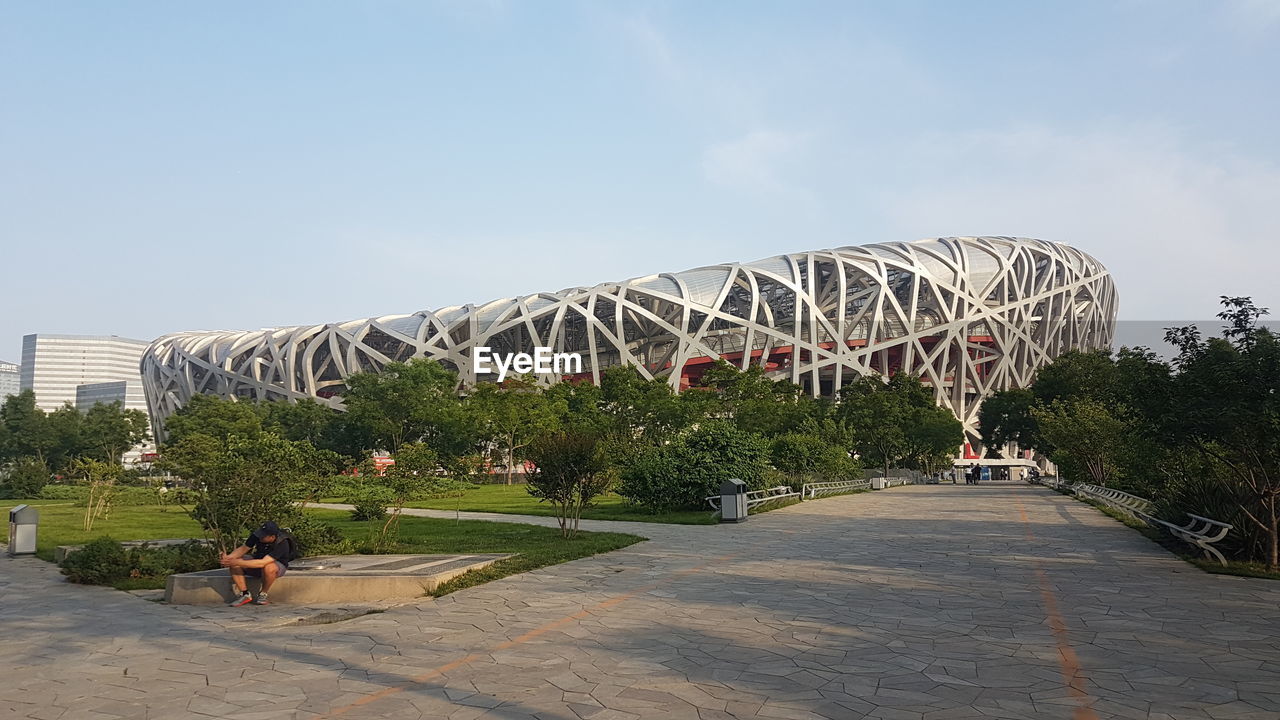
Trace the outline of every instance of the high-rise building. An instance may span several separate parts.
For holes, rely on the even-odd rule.
[[[18,365],[0,360],[0,404],[2,406],[7,396],[16,394],[20,392],[21,385],[20,378],[20,369]]]
[[[86,336],[43,334],[24,335],[19,387],[34,390],[37,405],[48,413],[68,402],[79,407],[78,387],[82,385],[117,382],[139,383],[141,379],[139,367],[142,354],[148,342],[115,336]],[[130,405],[127,401],[125,405],[145,410],[145,405]]]

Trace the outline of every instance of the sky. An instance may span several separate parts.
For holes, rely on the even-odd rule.
[[[1247,295],[1280,313],[1275,277],[1280,253],[1280,0],[1057,2],[517,2],[510,0],[379,2],[0,2],[0,355],[16,362],[25,333],[113,334],[146,339],[181,330],[252,329],[396,314],[804,250],[955,235],[1016,235],[1066,242],[1094,255],[1114,273],[1124,321],[1213,318],[1219,295]]]

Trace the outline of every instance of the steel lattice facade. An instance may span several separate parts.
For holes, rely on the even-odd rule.
[[[264,400],[317,398],[339,409],[346,376],[379,369],[388,362],[431,357],[458,371],[463,386],[494,378],[475,376],[470,358],[474,348],[488,346],[495,354],[530,352],[538,346],[582,354],[582,378],[597,381],[603,368],[620,364],[634,365],[645,377],[666,377],[677,390],[689,386],[719,357],[740,366],[761,365],[772,377],[789,379],[815,395],[830,395],[856,376],[911,371],[934,389],[939,404],[952,409],[974,439],[980,399],[997,390],[1030,385],[1036,370],[1066,350],[1110,347],[1118,299],[1110,274],[1092,256],[1060,243],[1010,237],[954,237],[787,254],[749,263],[732,263],[470,305],[338,323],[241,332],[188,332],[156,339],[143,355],[142,370],[151,416],[162,439],[164,419],[197,393]],[[545,383],[563,380],[562,376],[540,376]]]

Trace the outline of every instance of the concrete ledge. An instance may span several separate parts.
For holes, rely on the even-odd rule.
[[[173,538],[169,539],[126,541],[119,543],[127,549],[147,545],[148,547],[179,546],[193,541],[204,544],[211,544],[208,540],[197,538]],[[55,546],[54,557],[54,562],[59,565],[67,556],[82,549],[83,545]]]
[[[511,555],[481,554],[477,555],[357,555],[304,558],[292,564],[285,576],[274,584],[270,592],[272,603],[309,604],[375,602],[396,599],[410,599],[423,596],[447,581],[474,569],[486,567]],[[235,596],[229,573],[225,568],[168,576],[164,600],[170,604],[213,605],[230,602]],[[260,580],[246,577],[250,590],[256,594],[260,586]]]

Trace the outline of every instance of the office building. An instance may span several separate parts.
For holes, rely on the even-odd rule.
[[[87,336],[46,334],[42,333],[24,336],[20,375],[20,388],[34,390],[37,405],[48,413],[67,403],[78,406],[78,389],[80,385],[122,381],[136,383],[140,381],[139,362],[148,342],[113,336]]]

